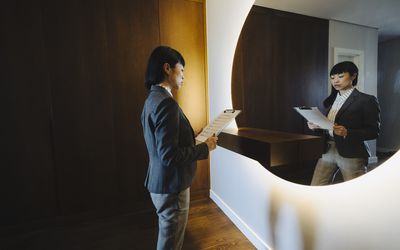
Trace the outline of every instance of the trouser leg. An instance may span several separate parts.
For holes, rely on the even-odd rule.
[[[328,151],[324,154],[322,156],[318,161],[315,168],[311,184],[312,186],[327,185],[331,184],[332,182],[333,177],[338,167],[337,166],[335,160],[335,154],[336,150],[333,143],[331,143],[331,144]]]
[[[311,183],[312,186],[327,185],[331,184],[332,182],[333,177],[337,169],[337,167],[335,163],[330,161],[325,160],[322,158],[320,159],[319,159],[315,168],[313,176]]]
[[[353,179],[362,175],[366,173],[366,171],[367,159],[363,158],[343,158],[345,157],[338,156],[337,162],[340,170],[343,176],[344,181],[347,181]]]
[[[156,209],[159,220],[159,231],[157,245],[157,250],[178,250],[182,248],[184,238],[184,234],[187,222],[189,209],[190,197],[190,190],[189,188],[177,194],[158,194],[150,193],[153,203]]]

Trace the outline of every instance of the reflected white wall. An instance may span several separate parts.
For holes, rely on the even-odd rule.
[[[398,153],[382,165],[368,174],[348,182],[326,187],[310,187],[287,182],[266,171],[259,163],[220,147],[211,154],[211,197],[252,242],[259,249],[397,249],[400,244],[400,239],[397,235],[400,230],[400,163],[400,153]],[[206,4],[207,12],[207,25],[210,119],[215,118],[223,109],[231,107],[231,72],[234,52],[241,28],[254,0],[208,0]]]

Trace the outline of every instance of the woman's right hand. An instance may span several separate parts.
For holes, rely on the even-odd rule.
[[[312,130],[319,129],[320,129],[320,125],[319,127],[318,125],[311,122],[307,122],[308,128]]]
[[[218,137],[214,136],[212,136],[208,138],[205,142],[207,144],[209,151],[211,151],[215,149],[217,145]]]

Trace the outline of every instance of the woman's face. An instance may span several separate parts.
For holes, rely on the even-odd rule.
[[[347,72],[342,72],[344,73],[335,74],[330,76],[330,80],[332,85],[336,90],[341,91],[346,90],[352,88],[352,82],[355,78],[356,77],[356,73],[352,76]]]
[[[172,89],[178,89],[182,87],[183,86],[184,74],[184,68],[181,63],[177,63],[174,67],[168,67],[166,70],[167,79],[166,79],[168,83]]]

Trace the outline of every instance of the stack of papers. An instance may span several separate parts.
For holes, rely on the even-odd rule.
[[[317,107],[295,107],[293,108],[308,121],[317,125],[322,129],[332,130],[334,125],[334,123],[329,120],[326,116],[321,113]]]
[[[215,136],[218,136],[223,129],[242,111],[240,110],[226,109],[228,110],[223,111],[212,123],[206,126],[203,130],[196,138],[197,141],[203,142],[207,140],[207,139],[215,134]]]

